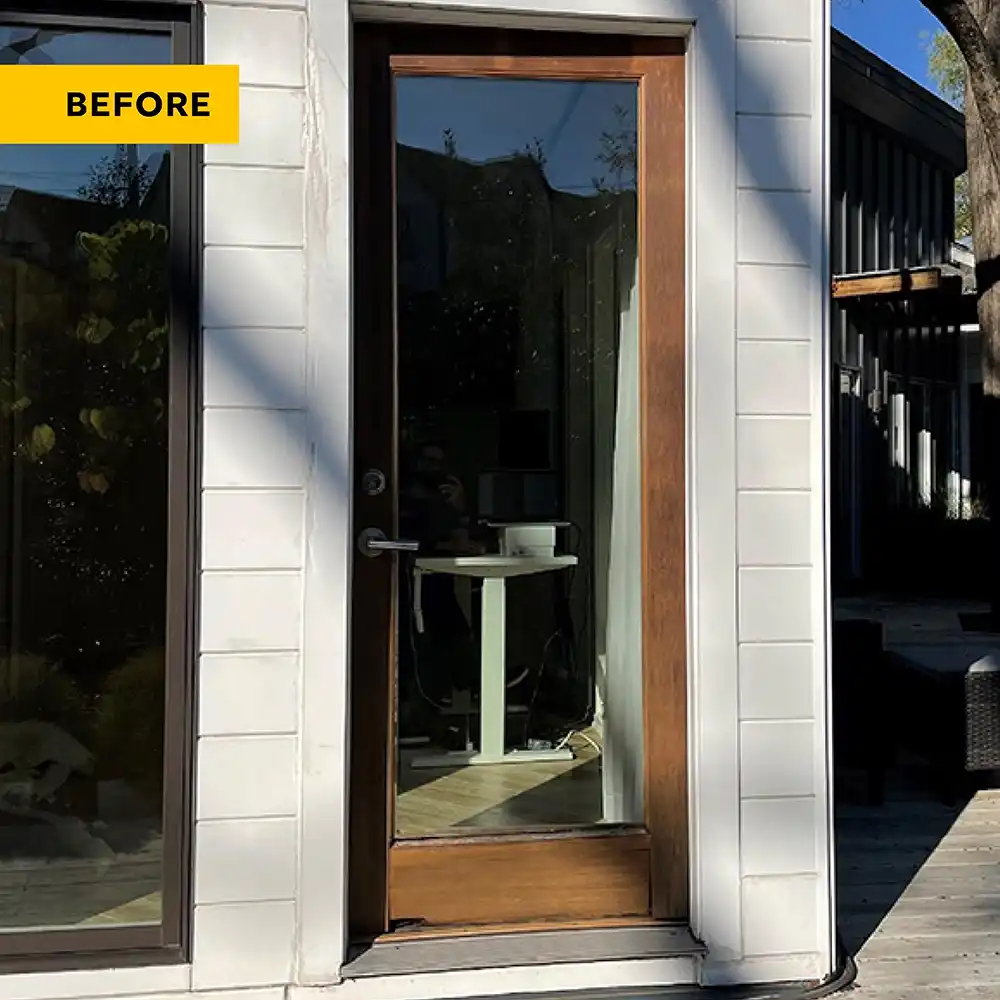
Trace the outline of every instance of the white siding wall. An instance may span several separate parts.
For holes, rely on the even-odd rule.
[[[206,61],[241,65],[241,144],[206,149],[204,292],[203,559],[196,798],[194,950],[190,967],[4,976],[5,1000],[139,995],[240,989],[243,1000],[280,1000],[284,984],[335,985],[344,953],[347,626],[350,552],[350,396],[349,61],[348,0],[207,0]],[[702,973],[706,983],[824,976],[831,964],[827,771],[824,505],[825,133],[827,0],[377,0],[356,7],[367,15],[679,33],[693,32],[689,76],[691,249],[689,283],[692,920],[712,954]],[[346,998],[419,998],[669,982],[687,966],[650,960],[346,983],[332,990]]]
[[[192,984],[195,989],[282,985],[292,980],[295,947],[299,786],[299,702],[303,615],[304,516],[309,454],[306,413],[307,298],[305,236],[305,40],[307,20],[303,4],[206,4],[205,61],[239,64],[241,83],[241,143],[205,149],[204,420],[203,424],[202,589]]]
[[[825,15],[815,4],[770,0],[738,0],[737,82],[739,151],[737,241],[737,375],[740,763],[740,803],[743,949],[746,961],[764,970],[778,957],[800,954],[805,965],[816,959],[821,966],[830,947],[828,803],[825,757],[825,594],[823,470],[823,331],[826,296],[824,272],[826,187],[824,181]]]

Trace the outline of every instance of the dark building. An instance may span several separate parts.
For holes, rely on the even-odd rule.
[[[965,370],[966,345],[959,330],[958,311],[928,318],[901,306],[907,297],[902,293],[893,305],[880,298],[834,299],[831,319],[833,566],[835,590],[884,586],[904,568],[898,552],[908,549],[906,534],[922,530],[923,520],[966,517],[971,493],[968,452],[973,416]],[[953,260],[955,180],[965,171],[964,118],[959,112],[841,34],[832,33],[831,189],[831,268],[835,278],[926,269],[950,271]]]

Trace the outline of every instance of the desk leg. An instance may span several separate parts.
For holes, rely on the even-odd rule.
[[[553,762],[573,760],[574,755],[571,749],[527,750],[505,751],[506,695],[506,608],[505,579],[501,577],[485,577],[482,587],[481,633],[480,752],[459,752],[427,755],[415,758],[411,763],[412,768],[450,768],[464,765]]]
[[[506,653],[505,579],[501,578],[485,578],[482,588],[481,625],[480,751],[480,755],[484,760],[503,759],[505,747],[506,697]]]

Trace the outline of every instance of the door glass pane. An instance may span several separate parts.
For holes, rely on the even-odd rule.
[[[396,142],[399,494],[401,536],[420,541],[420,555],[400,562],[396,832],[400,836],[641,821],[643,811],[637,246],[637,85],[633,82],[423,77],[399,77],[396,82]]]
[[[0,933],[58,927],[159,923],[161,916],[166,589],[170,155],[164,146],[0,146]],[[0,63],[157,64],[171,61],[171,37],[0,23]]]

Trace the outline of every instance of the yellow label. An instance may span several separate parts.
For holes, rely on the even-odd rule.
[[[230,65],[46,66],[20,64],[0,66],[0,143],[49,144],[233,144],[239,142],[239,67]]]

